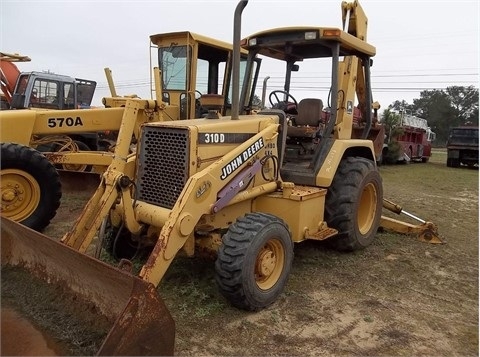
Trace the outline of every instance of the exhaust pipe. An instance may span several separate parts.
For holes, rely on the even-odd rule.
[[[263,83],[262,91],[261,108],[262,110],[265,109],[265,102],[267,86],[267,82],[270,78],[270,76],[268,76],[264,78]]]
[[[234,15],[233,42],[233,58],[232,81],[232,111],[231,120],[239,120],[239,103],[240,81],[240,52],[241,30],[241,18],[243,10],[248,4],[248,0],[241,0],[237,5]]]

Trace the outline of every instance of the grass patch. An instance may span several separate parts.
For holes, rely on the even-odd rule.
[[[159,290],[166,303],[174,316],[176,315],[184,319],[196,319],[206,317],[213,317],[221,313],[229,306],[225,299],[218,291],[214,276],[214,261],[207,259],[197,257],[193,258],[177,257],[172,263],[164,278],[159,286]]]
[[[384,197],[388,198],[393,195],[397,198],[401,198],[400,202],[411,201],[420,196],[441,197],[470,197],[478,200],[478,170],[465,168],[448,168],[445,163],[438,163],[430,162],[428,163],[413,163],[405,165],[380,166],[380,172],[383,179],[384,191]]]

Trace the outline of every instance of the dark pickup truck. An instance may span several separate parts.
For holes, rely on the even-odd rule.
[[[466,165],[470,167],[478,166],[479,162],[479,127],[469,127],[456,127],[451,129],[449,135],[447,142],[447,167],[458,167],[462,165]]]

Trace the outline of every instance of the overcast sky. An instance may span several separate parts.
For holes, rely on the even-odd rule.
[[[111,67],[118,94],[135,94],[143,98],[149,98],[150,49],[149,34],[187,30],[229,42],[232,41],[233,15],[237,0],[197,1],[190,0],[122,1],[50,1],[0,0],[0,51],[30,55],[32,62],[18,64],[21,71],[49,71],[97,81],[97,91],[93,104],[100,105],[102,97],[109,95],[103,68]],[[406,0],[402,1],[359,0],[369,19],[368,41],[378,49],[372,70],[373,97],[385,108],[395,100],[405,100],[410,104],[424,89],[441,89],[456,85],[479,87],[479,1]],[[340,1],[264,0],[250,0],[243,13],[242,37],[268,28],[303,25],[341,27]],[[279,77],[282,69],[269,67],[264,63],[260,74],[259,85],[266,76]],[[297,100],[310,95],[305,91],[292,89]],[[261,87],[256,93],[261,97]],[[310,86],[316,86],[313,79]]]

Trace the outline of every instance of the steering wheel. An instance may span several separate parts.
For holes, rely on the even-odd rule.
[[[276,91],[272,91],[269,95],[269,101],[273,108],[276,108],[284,110],[287,106],[289,102],[288,103],[288,99],[292,99],[292,100],[295,105],[295,107],[298,107],[298,103],[296,99],[289,93],[285,91],[279,90],[274,90]],[[287,100],[280,100],[279,96],[277,95],[281,94],[284,96],[286,96]],[[276,101],[276,102],[273,101],[274,97]]]

